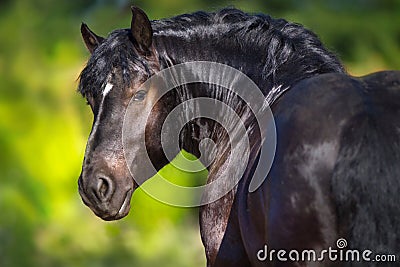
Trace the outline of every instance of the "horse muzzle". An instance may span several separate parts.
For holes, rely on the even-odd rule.
[[[133,182],[126,182],[133,180],[129,178],[121,179],[117,182],[109,176],[102,174],[95,175],[88,178],[86,178],[81,174],[78,181],[79,192],[83,201],[96,215],[104,220],[108,221],[121,219],[129,213],[131,197],[135,188]]]

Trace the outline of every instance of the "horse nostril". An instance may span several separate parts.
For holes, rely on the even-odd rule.
[[[97,180],[97,187],[95,191],[95,193],[97,197],[100,201],[104,202],[108,201],[111,197],[114,191],[114,185],[112,181],[109,177],[104,176],[100,176]]]

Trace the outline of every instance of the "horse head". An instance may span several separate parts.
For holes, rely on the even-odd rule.
[[[86,99],[91,108],[94,115],[94,120],[92,128],[87,144],[82,170],[79,180],[79,191],[84,203],[92,209],[95,214],[105,220],[113,220],[121,218],[128,214],[130,207],[130,200],[133,192],[138,186],[129,170],[124,153],[122,135],[123,124],[126,111],[131,100],[137,103],[138,108],[134,119],[138,121],[133,134],[138,137],[144,137],[149,140],[146,151],[139,145],[132,144],[131,148],[135,151],[135,165],[140,165],[140,156],[146,153],[157,157],[160,146],[153,137],[158,131],[157,119],[153,118],[149,123],[141,124],[142,114],[152,108],[159,109],[163,108],[154,104],[157,90],[150,88],[143,90],[139,86],[154,73],[157,68],[157,63],[152,42],[152,29],[149,19],[142,10],[132,7],[132,20],[130,29],[117,30],[113,32],[106,38],[100,37],[90,30],[86,24],[82,24],[81,29],[82,37],[91,55],[86,67],[81,73],[79,91]],[[160,163],[159,168],[166,164],[161,158],[153,161]],[[153,173],[149,173],[149,178]]]

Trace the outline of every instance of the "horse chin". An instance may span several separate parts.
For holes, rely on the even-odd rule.
[[[121,219],[128,215],[130,210],[130,203],[133,191],[132,189],[127,191],[122,203],[119,207],[118,211],[117,211],[112,214],[108,213],[100,213],[95,210],[92,211],[97,215],[97,216],[106,221],[112,221]]]
[[[114,219],[114,220],[118,220],[128,215],[130,210],[130,203],[133,191],[134,190],[129,190],[126,194],[125,198],[119,210]]]

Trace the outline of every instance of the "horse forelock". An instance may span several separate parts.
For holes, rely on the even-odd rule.
[[[104,90],[108,89],[106,85],[111,82],[114,83],[113,78],[117,75],[119,75],[118,84],[113,84],[121,88],[125,88],[131,85],[138,79],[143,80],[151,75],[151,71],[148,62],[140,57],[137,53],[131,40],[130,33],[128,29],[119,30],[113,31],[103,43],[97,48],[96,48],[79,77],[79,83],[78,90],[84,97],[91,96],[94,98],[104,93]]]

